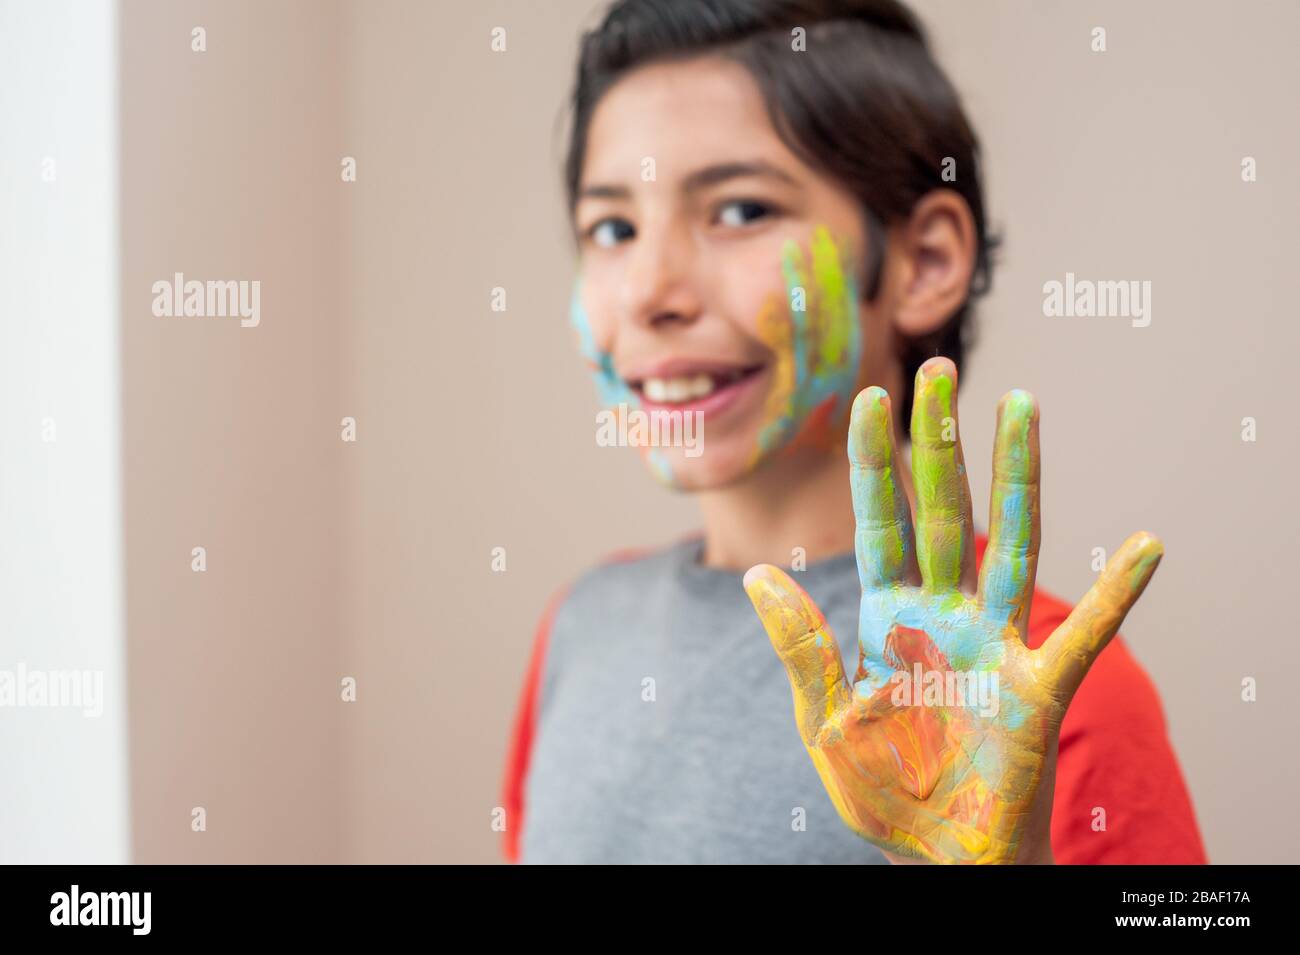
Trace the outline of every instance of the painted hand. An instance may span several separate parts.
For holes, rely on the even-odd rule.
[[[1050,860],[1050,817],[1058,732],[1067,707],[1090,665],[1108,643],[1151,577],[1163,553],[1159,540],[1146,532],[1130,536],[1065,622],[1035,651],[1024,644],[1040,538],[1038,413],[1034,397],[1023,391],[1008,392],[999,405],[994,454],[989,544],[976,582],[970,494],[956,423],[956,369],[948,359],[930,359],[918,372],[911,424],[916,523],[893,463],[897,459],[888,394],[876,386],[860,392],[853,405],[849,441],[861,601],[858,670],[851,686],[844,673],[838,647],[821,613],[803,590],[778,568],[760,564],[745,574],[745,587],[791,680],[798,730],[834,804],[847,826],[901,861],[1001,863]]]

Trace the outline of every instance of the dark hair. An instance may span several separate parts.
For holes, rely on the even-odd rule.
[[[758,83],[777,134],[803,161],[846,186],[861,202],[872,251],[861,285],[868,300],[877,295],[887,225],[907,217],[922,196],[934,189],[949,188],[962,195],[972,212],[978,243],[967,299],[939,331],[903,342],[900,355],[907,373],[902,409],[910,409],[915,371],[928,356],[945,355],[960,367],[966,348],[973,343],[971,301],[990,288],[992,253],[998,241],[986,228],[977,138],[963,112],[958,95],[930,53],[923,28],[913,14],[897,0],[617,0],[597,28],[582,35],[565,172],[570,214],[575,210],[590,121],[600,97],[624,74],[647,63],[714,54],[743,64]],[[796,26],[805,30],[806,52],[793,52],[792,36]],[[945,158],[955,161],[953,182],[943,180]]]

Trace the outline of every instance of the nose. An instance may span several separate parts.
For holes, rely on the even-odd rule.
[[[696,258],[689,230],[665,224],[646,224],[635,238],[624,290],[625,299],[623,313],[633,322],[653,329],[694,323],[701,311],[701,304],[694,278],[693,264]]]

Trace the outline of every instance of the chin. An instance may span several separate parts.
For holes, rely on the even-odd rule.
[[[696,453],[677,447],[653,449],[653,453],[643,454],[651,472],[661,484],[674,490],[688,493],[722,488],[744,478],[762,463],[763,457],[756,458],[753,452],[754,440],[736,441],[707,443]]]

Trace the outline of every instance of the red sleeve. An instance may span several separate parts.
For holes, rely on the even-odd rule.
[[[1061,728],[1051,832],[1054,857],[1058,864],[1207,864],[1207,860],[1191,800],[1169,738],[1157,689],[1118,634],[1093,664],[1070,705]],[[1030,613],[1028,645],[1039,647],[1071,611],[1069,605],[1036,588]],[[986,540],[980,534],[976,553],[981,557]],[[1104,829],[1099,828],[1101,815],[1096,809],[1104,809]]]
[[[1093,664],[1073,700],[1062,724],[1052,823],[1052,843],[1056,862],[1064,864],[1204,864],[1208,863],[1188,791],[1169,739],[1159,697],[1152,682],[1117,634]],[[1099,828],[1100,809],[1104,810],[1104,830]],[[1039,639],[1049,636],[1053,625]]]
[[[502,803],[506,813],[506,824],[502,850],[507,862],[515,863],[519,861],[520,842],[524,817],[524,792],[536,720],[540,678],[542,673],[551,626],[566,591],[561,591],[552,597],[543,614],[535,632],[531,656],[517,704],[507,756],[503,786]]]

